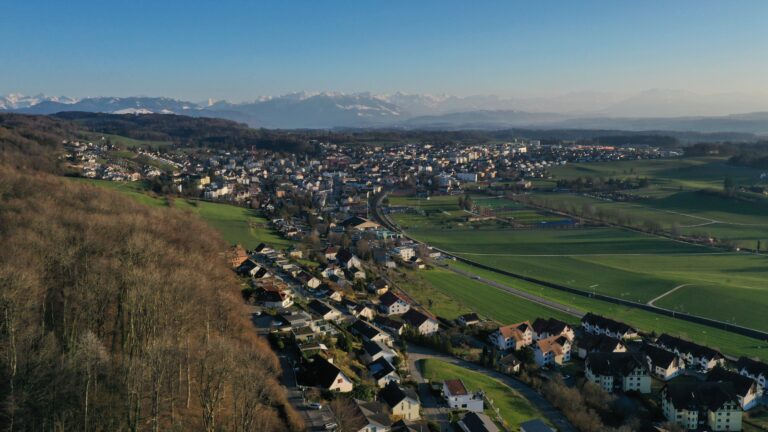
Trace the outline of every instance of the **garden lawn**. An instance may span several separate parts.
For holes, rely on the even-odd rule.
[[[488,398],[492,400],[500,415],[513,430],[517,430],[520,423],[537,418],[543,418],[542,414],[515,390],[495,379],[474,371],[436,359],[425,359],[419,361],[417,365],[425,378],[431,381],[441,381],[460,378],[470,391],[483,390]],[[486,406],[486,412],[492,419],[496,417],[492,410]]]

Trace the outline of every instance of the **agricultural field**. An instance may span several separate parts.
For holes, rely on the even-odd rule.
[[[459,378],[464,382],[469,391],[483,390],[489,399],[493,400],[494,404],[499,411],[499,415],[507,424],[516,429],[520,423],[537,418],[543,418],[542,414],[515,390],[503,383],[482,373],[469,370],[460,366],[435,359],[424,359],[418,361],[417,366],[421,371],[423,376],[430,381],[441,381]],[[491,418],[495,418],[495,414],[486,406],[486,412]]]
[[[736,185],[751,186],[768,186],[768,180],[760,178],[762,170],[730,165],[722,158],[700,157],[696,158],[685,158],[574,164],[556,167],[551,170],[553,179],[537,185],[542,189],[551,189],[556,179],[571,179],[579,177],[647,177],[650,181],[650,187],[623,192],[640,197],[637,201],[627,202],[603,201],[573,194],[562,194],[538,193],[528,196],[543,206],[552,208],[566,204],[581,208],[587,204],[599,209],[617,210],[637,220],[652,220],[661,224],[663,229],[669,231],[673,229],[684,235],[707,236],[730,241],[739,247],[756,248],[757,241],[768,242],[768,197],[749,192],[738,192],[733,198],[719,194],[726,178],[732,179]]]
[[[691,244],[620,228],[596,227],[573,229],[512,229],[505,224],[489,221],[478,224],[463,224],[449,216],[450,209],[440,213],[412,214],[398,213],[391,215],[410,236],[456,255],[499,269],[583,290],[641,303],[653,302],[656,306],[728,322],[760,330],[768,330],[768,287],[764,281],[768,279],[768,257],[746,253],[737,253]],[[642,209],[650,216],[654,211],[663,215],[666,222],[680,224],[686,216],[660,210]],[[432,203],[436,208],[449,209],[448,196]],[[734,206],[733,215],[738,210],[745,218],[750,208]],[[686,204],[695,198],[679,200]],[[627,207],[634,203],[616,203]]]
[[[140,140],[118,135],[93,132],[85,132],[85,138],[95,142],[99,142],[103,139],[104,141],[108,140],[114,144],[125,150],[134,150],[140,148],[146,148],[150,146],[158,148],[159,147],[168,147],[174,143],[170,141],[144,140]]]
[[[577,163],[554,167],[549,171],[555,180],[590,176],[595,177],[648,177],[651,181],[651,185],[658,187],[694,189],[721,189],[725,178],[730,177],[738,184],[752,184],[758,182],[761,170],[731,165],[727,164],[727,159],[714,157],[697,157],[693,158],[680,158],[622,161],[591,163]]]
[[[253,210],[227,204],[183,199],[170,199],[163,197],[156,197],[147,190],[144,182],[118,182],[77,178],[70,178],[74,181],[89,183],[95,186],[116,190],[127,195],[143,204],[153,206],[171,206],[180,210],[196,214],[221,233],[223,239],[229,243],[238,243],[247,248],[252,248],[263,242],[278,248],[284,248],[290,246],[292,242],[282,238],[270,229],[267,225],[267,220],[259,215]]]
[[[395,278],[398,284],[415,300],[438,316],[449,319],[454,319],[464,313],[475,312],[479,315],[502,324],[508,324],[528,320],[553,317],[567,322],[575,323],[578,319],[562,312],[510,294],[483,283],[442,268],[436,268],[428,270],[415,272],[407,272],[405,278]]]
[[[768,362],[768,340],[761,340],[739,335],[726,331],[661,315],[635,308],[623,306],[548,288],[497,273],[492,271],[479,269],[460,262],[450,262],[451,266],[470,271],[484,278],[498,282],[514,288],[534,294],[547,299],[585,311],[589,311],[607,316],[627,323],[647,332],[668,333],[708,346],[721,350],[726,354],[733,356],[745,356],[759,358]]]

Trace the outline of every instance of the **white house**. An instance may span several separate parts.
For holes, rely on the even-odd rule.
[[[571,343],[566,336],[553,336],[549,338],[539,340],[533,344],[535,361],[541,367],[554,364],[561,365],[570,361],[571,355]]]
[[[410,309],[410,304],[399,294],[393,291],[387,291],[379,298],[381,311],[387,315],[396,315],[403,314]]]
[[[444,380],[443,387],[443,395],[447,404],[453,409],[460,409],[475,412],[482,412],[484,408],[484,396],[482,392],[469,392],[461,379]]]
[[[412,308],[401,317],[408,327],[415,329],[420,335],[430,335],[436,333],[439,329],[439,324],[437,320],[424,312]]]
[[[328,390],[344,393],[353,391],[354,384],[340,369],[333,364],[331,360],[326,359],[319,355],[315,355],[307,369],[307,375],[312,381],[315,386]]]
[[[533,343],[533,332],[532,327],[528,321],[518,323],[500,327],[496,331],[489,335],[489,342],[497,347],[500,351],[509,350],[518,350]]]
[[[701,430],[707,428],[713,431],[741,431],[743,411],[740,406],[732,384],[719,382],[685,382],[671,381],[661,391],[662,411],[667,420],[675,423],[689,430]]]
[[[595,352],[587,355],[585,363],[585,376],[589,381],[599,385],[607,392],[612,393],[618,391],[624,392],[633,391],[644,393],[651,393],[651,379],[647,365],[641,356],[633,353],[603,353]]]
[[[758,405],[759,401],[759,397],[757,385],[753,380],[738,373],[727,370],[721,367],[715,367],[707,376],[707,382],[726,382],[732,384],[742,410],[747,411]]]
[[[639,336],[637,330],[623,323],[591,313],[588,313],[582,318],[581,323],[582,327],[586,333],[594,334],[598,335],[602,334],[619,339],[633,339]]]
[[[656,346],[676,354],[683,359],[687,368],[699,371],[707,372],[718,366],[724,365],[725,359],[721,353],[713,349],[666,334],[662,334],[655,342]]]
[[[685,365],[682,359],[674,353],[651,345],[646,345],[643,349],[649,369],[652,375],[664,381],[669,381],[684,372]]]

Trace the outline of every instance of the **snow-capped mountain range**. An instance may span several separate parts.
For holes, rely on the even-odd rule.
[[[597,128],[639,130],[676,130],[710,132],[716,131],[768,133],[768,94],[734,94],[703,95],[682,91],[654,89],[632,95],[623,95],[595,92],[579,92],[549,97],[505,98],[494,96],[478,96],[460,97],[447,95],[347,93],[326,92],[318,93],[299,92],[273,97],[262,97],[250,102],[234,103],[223,101],[192,102],[162,97],[91,97],[87,98],[53,97],[43,95],[27,96],[15,93],[0,98],[0,110],[31,114],[51,114],[64,111],[77,111],[134,114],[160,113],[223,118],[245,123],[254,127],[277,128],[358,128],[381,127],[414,128],[481,128],[486,129],[518,127],[545,128]],[[752,113],[735,115],[730,113]]]

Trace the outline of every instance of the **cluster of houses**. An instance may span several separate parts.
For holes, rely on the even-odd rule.
[[[534,361],[539,367],[562,366],[571,360],[572,353],[584,362],[584,378],[610,393],[625,393],[648,394],[652,393],[652,380],[656,379],[664,383],[659,395],[661,408],[667,420],[690,430],[735,431],[742,430],[742,413],[760,405],[763,396],[768,367],[765,363],[743,357],[729,365],[723,355],[714,349],[666,334],[655,337],[642,337],[632,326],[589,312],[582,318],[578,336],[568,324],[555,319],[538,319],[531,324],[527,321],[500,327],[489,335],[489,343],[502,353],[502,366],[508,372],[516,372],[516,363],[508,359],[518,350],[533,349]]]

